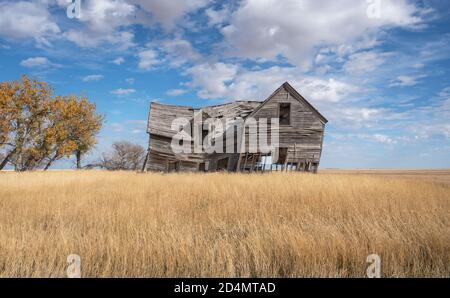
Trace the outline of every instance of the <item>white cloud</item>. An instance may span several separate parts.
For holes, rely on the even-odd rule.
[[[315,78],[307,78],[299,81],[297,85],[299,85],[301,89],[304,93],[303,95],[316,101],[331,102],[339,102],[346,98],[349,95],[354,93],[359,92],[359,88],[353,85],[334,79],[330,79],[326,80]]]
[[[137,4],[141,7],[147,12],[151,14],[153,21],[158,23],[162,25],[166,30],[170,30],[174,29],[177,23],[183,19],[186,15],[199,9],[207,5],[212,1],[208,0],[192,0],[188,1],[182,0],[169,0],[171,1],[163,0],[158,1],[138,0],[130,0],[130,3]],[[148,18],[144,19],[148,22]]]
[[[418,125],[411,130],[416,133],[422,138],[430,138],[434,136],[442,136],[450,139],[450,123],[436,123],[432,124],[422,124]]]
[[[397,141],[386,135],[380,134],[376,134],[372,136],[375,141],[388,144],[392,144],[397,143]]]
[[[215,10],[211,8],[206,9],[205,12],[208,18],[208,25],[211,26],[221,25],[229,19],[231,13],[228,7],[223,7],[223,8],[219,10]]]
[[[322,79],[314,77],[308,77],[302,74],[297,68],[289,67],[272,67],[267,69],[257,70],[248,70],[241,68],[237,65],[231,64],[215,63],[217,64],[204,64],[198,65],[187,70],[186,73],[192,76],[192,82],[188,85],[199,89],[198,95],[202,98],[214,98],[218,97],[233,100],[244,100],[246,99],[263,100],[284,82],[288,81],[303,95],[308,99],[317,102],[330,102],[335,103],[341,101],[350,95],[359,92],[359,88],[351,84],[331,78],[329,79]]]
[[[443,136],[446,138],[450,138],[450,87],[447,87],[438,92],[435,103],[425,106],[416,108],[408,111],[410,117],[414,122],[414,124],[407,127],[421,137],[428,138],[435,136]]]
[[[80,28],[72,29],[64,33],[65,38],[83,48],[94,48],[104,44],[111,44],[121,49],[126,49],[135,46],[134,39],[134,34],[132,30],[132,25],[142,25],[152,27],[159,23],[165,30],[171,30],[175,29],[177,24],[181,23],[185,16],[209,4],[210,0],[192,0],[190,1],[178,0],[165,1],[161,0],[85,0],[83,2],[81,18],[77,20],[85,25]],[[63,2],[60,6],[67,7]],[[43,2],[53,2],[51,0]]]
[[[136,90],[134,89],[126,89],[121,88],[113,90],[109,93],[113,94],[118,95],[128,95],[136,92]]]
[[[333,107],[329,113],[329,117],[331,121],[335,123],[343,126],[356,128],[365,127],[372,127],[378,122],[382,120],[385,116],[387,112],[385,109],[372,108],[364,107],[355,107],[346,106],[342,107]]]
[[[52,18],[45,3],[39,2],[13,1],[3,1],[0,4],[0,37],[4,37],[11,40],[21,40],[34,39],[37,43],[49,46],[52,39],[61,32],[60,28]]]
[[[68,40],[74,43],[82,48],[95,48],[104,44],[110,44],[116,46],[120,50],[124,50],[134,46],[135,45],[133,41],[135,35],[131,32],[124,31],[122,32],[113,32],[109,33],[95,32],[87,30],[70,30],[64,33],[64,37]]]
[[[445,101],[449,103],[449,108],[450,106],[450,87],[447,87],[443,89],[439,92],[438,96]]]
[[[391,82],[390,86],[394,86],[407,87],[414,86],[418,84],[420,79],[426,76],[422,75],[419,75],[417,76],[399,76],[394,80]]]
[[[134,18],[136,11],[136,7],[124,0],[117,0],[113,1],[109,0],[86,0],[83,4],[82,14],[80,21],[87,23],[90,30],[97,32],[110,32],[120,27],[130,25],[134,23]]]
[[[83,83],[84,82],[99,81],[103,79],[105,77],[102,75],[89,75],[82,78]]]
[[[389,145],[394,145],[399,143],[403,143],[413,141],[411,140],[415,139],[407,136],[392,136],[385,134],[381,134],[377,133],[373,134],[362,133],[358,133],[356,134],[336,135],[332,135],[332,137],[337,139],[340,140],[346,140],[359,139],[367,141],[375,142],[384,144]]]
[[[125,61],[126,60],[122,57],[119,57],[110,62],[114,63],[112,64],[120,65],[124,63]]]
[[[167,95],[170,96],[174,97],[182,95],[188,92],[186,89],[171,89],[166,92]]]
[[[52,63],[45,57],[32,57],[34,58],[29,58],[22,61],[20,63],[21,66],[30,68],[39,67],[47,67],[52,65]]]
[[[49,12],[56,6],[61,11],[68,7],[68,3],[64,0],[17,1],[8,0],[0,2],[0,36],[15,40],[20,39],[24,40],[33,38],[41,44],[50,45],[50,40],[62,37],[84,48],[94,48],[106,44],[116,45],[120,49],[127,49],[134,46],[134,34],[132,30],[133,25],[153,26],[160,23],[166,30],[173,30],[189,13],[194,12],[210,3],[210,0],[193,0],[189,1],[179,0],[164,1],[160,0],[151,1],[141,0],[83,0],[81,18],[76,20],[79,24],[62,33],[60,28]]]
[[[124,0],[87,0],[83,2],[81,18],[78,21],[84,24],[84,26],[79,26],[80,28],[68,30],[64,35],[66,39],[83,48],[94,48],[104,44],[110,44],[115,46],[119,49],[126,49],[133,46],[134,33],[123,29],[134,24],[135,22],[136,7],[128,3]]]
[[[353,75],[359,75],[367,73],[372,72],[385,63],[386,57],[390,55],[387,53],[379,53],[372,51],[364,51],[366,52],[361,52],[353,54],[349,56],[349,60],[345,63],[343,67],[346,72]]]
[[[236,100],[263,100],[268,96],[285,81],[289,81],[297,88],[302,88],[297,84],[296,84],[300,76],[298,69],[289,67],[279,67],[275,66],[267,69],[253,70],[240,69],[239,72],[234,79],[229,85],[224,95],[226,98]],[[297,89],[302,92],[302,89]]]
[[[238,67],[232,64],[218,63],[212,64],[206,63],[204,64],[200,64],[192,67],[187,70],[186,73],[192,76],[192,81],[191,86],[195,87],[200,88],[198,95],[202,98],[216,98],[225,96],[228,90],[227,83],[231,82],[235,77],[238,71]]]
[[[171,66],[175,67],[179,67],[187,63],[196,61],[201,57],[193,47],[189,41],[179,38],[181,37],[175,37],[177,38],[165,40],[160,43],[160,50],[165,53],[165,59],[169,62]]]
[[[232,15],[229,25],[221,29],[232,54],[241,57],[254,59],[263,58],[274,60],[280,55],[284,56],[293,64],[308,69],[318,47],[343,46],[353,46],[353,51],[360,50],[354,47],[357,43],[366,40],[368,36],[374,36],[385,28],[396,27],[405,27],[414,28],[421,24],[420,11],[418,7],[406,0],[384,0],[379,19],[369,18],[367,14],[368,5],[367,1],[341,0],[332,1],[324,0],[311,1],[307,0],[264,0],[249,0],[241,2],[240,6]],[[366,43],[360,43],[363,48]]]
[[[152,68],[153,66],[158,64],[161,62],[158,58],[158,56],[159,56],[157,52],[153,50],[144,50],[138,53],[139,62],[138,67],[143,70],[148,70]]]

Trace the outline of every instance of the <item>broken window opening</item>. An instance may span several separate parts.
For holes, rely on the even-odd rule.
[[[290,120],[291,108],[291,104],[289,103],[281,103],[279,107],[279,124],[282,125],[290,125],[291,121]]]

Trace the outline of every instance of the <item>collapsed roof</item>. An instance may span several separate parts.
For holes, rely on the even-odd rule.
[[[235,119],[240,118],[244,119],[250,115],[256,108],[260,106],[262,102],[256,101],[237,101],[235,102],[219,105],[204,107],[200,109],[195,109],[189,106],[182,106],[170,105],[153,102],[151,104],[147,132],[151,134],[157,134],[162,136],[171,137],[178,132],[171,129],[172,122],[176,119],[180,118],[184,118],[190,121],[197,115],[201,113],[202,117],[221,119]]]

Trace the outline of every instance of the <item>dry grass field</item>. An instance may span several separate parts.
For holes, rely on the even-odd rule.
[[[66,259],[69,254],[81,255],[81,272],[84,277],[363,277],[367,268],[366,256],[375,253],[381,256],[383,277],[450,277],[450,184],[419,178],[400,179],[393,176],[326,172],[316,175],[281,173],[248,175],[234,174],[175,174],[171,175],[92,171],[88,172],[61,171],[44,173],[0,173],[0,277],[64,277],[67,265]]]
[[[393,178],[402,178],[406,179],[423,180],[445,183],[450,184],[450,170],[440,169],[442,170],[407,170],[384,169],[379,169],[351,170],[337,170],[327,169],[321,171],[321,173],[332,174],[360,175],[362,174],[364,175],[383,176]]]

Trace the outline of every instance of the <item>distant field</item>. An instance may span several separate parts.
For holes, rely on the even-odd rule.
[[[317,175],[294,173],[280,173],[248,175],[236,174],[144,174],[94,171],[86,172],[64,171],[26,173],[0,172],[0,277],[65,277],[68,254],[81,255],[81,272],[84,277],[332,277],[363,277],[367,268],[366,259],[369,254],[379,254],[382,261],[382,275],[386,277],[450,277],[450,185],[448,181],[449,171],[346,171],[326,170]]]
[[[432,170],[407,170],[385,169],[361,170],[344,170],[330,169],[321,170],[321,173],[326,174],[347,174],[362,175],[360,174],[368,175],[372,175],[389,177],[394,178],[404,178],[415,179],[446,183],[450,184],[450,169]]]

